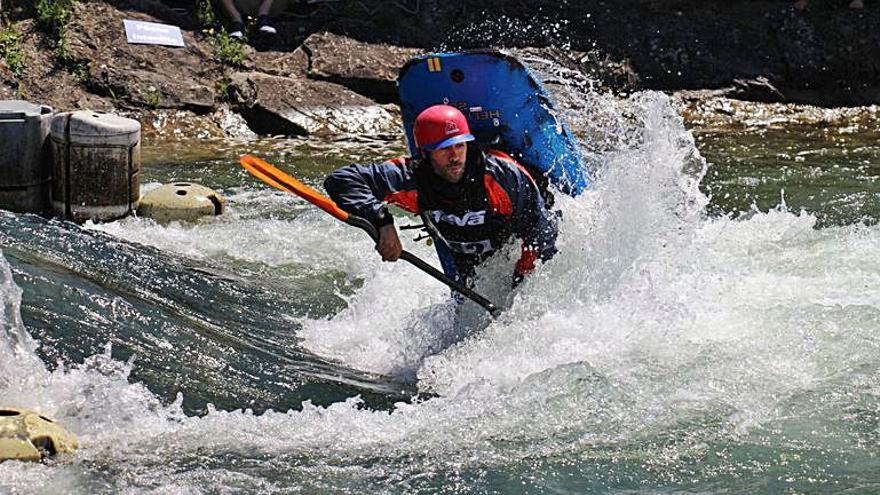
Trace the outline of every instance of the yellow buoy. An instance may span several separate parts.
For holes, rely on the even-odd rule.
[[[46,457],[61,453],[71,452],[80,446],[76,437],[49,418],[34,411],[12,408],[0,408],[0,462],[7,460],[40,461]]]
[[[226,200],[216,192],[209,188],[198,184],[186,182],[178,182],[164,185],[152,190],[141,198],[137,212],[139,216],[153,219],[161,223],[165,223],[173,221],[193,221],[205,216],[213,216],[222,214]]]

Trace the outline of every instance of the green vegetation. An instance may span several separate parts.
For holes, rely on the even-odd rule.
[[[68,40],[67,26],[72,16],[74,6],[78,0],[37,0],[35,6],[39,23],[55,38],[56,46],[56,56],[60,65],[71,69],[76,69],[80,63],[74,56],[69,47]]]
[[[231,81],[228,76],[225,76],[215,83],[215,91],[219,100],[227,102],[231,101],[232,96]]]
[[[21,77],[24,73],[24,57],[20,45],[20,35],[15,26],[11,25],[0,31],[0,58],[2,58],[6,67],[17,77]]]
[[[64,34],[67,25],[72,15],[73,7],[77,0],[37,0],[35,6],[37,13],[37,17],[41,24],[47,28],[51,33],[56,35],[60,38]]]
[[[213,26],[217,21],[217,17],[214,11],[211,0],[196,0],[196,16],[202,26]]]
[[[209,41],[214,50],[214,59],[221,64],[233,67],[241,67],[247,56],[244,47],[244,43],[236,39],[230,37],[224,29],[217,30],[209,29],[205,32],[210,36]]]
[[[228,33],[222,28],[218,28],[219,22],[211,0],[196,0],[196,16],[203,28],[202,33],[206,36],[214,51],[213,59],[221,64],[232,67],[241,67],[247,56],[242,41],[229,37]]]
[[[115,88],[120,92],[118,93],[112,86],[108,86],[107,89],[112,100],[116,106],[121,106],[127,99],[130,100],[129,95],[124,87]]]
[[[148,107],[152,109],[156,109],[159,107],[161,99],[160,98],[160,93],[154,87],[150,87],[142,94],[144,102]]]
[[[37,14],[37,19],[40,24],[55,40],[55,53],[58,64],[66,69],[82,84],[89,84],[90,76],[87,62],[76,58],[69,46],[67,26],[73,14],[73,10],[78,0],[36,0],[35,7]]]
[[[71,73],[76,81],[83,85],[88,86],[91,82],[91,74],[89,70],[88,62],[79,60],[68,65]]]
[[[63,31],[59,36],[56,47],[56,56],[59,63],[63,66],[67,67],[73,65],[76,61],[74,56],[69,47],[67,32]]]

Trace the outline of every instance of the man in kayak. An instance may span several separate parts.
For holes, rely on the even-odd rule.
[[[522,252],[514,270],[513,285],[517,285],[534,268],[536,260],[548,260],[554,255],[557,232],[556,216],[547,208],[537,185],[527,170],[505,153],[495,150],[482,151],[475,143],[464,115],[453,106],[435,105],[421,112],[415,120],[413,131],[419,156],[411,158],[398,158],[372,165],[352,165],[333,171],[324,182],[325,189],[340,208],[370,221],[378,228],[379,238],[376,248],[384,261],[397,261],[403,248],[387,204],[394,204],[407,211],[420,214],[435,244],[444,272],[457,281],[472,285],[476,267],[514,237],[522,240]]]

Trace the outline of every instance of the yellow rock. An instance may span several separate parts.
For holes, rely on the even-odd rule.
[[[39,461],[45,457],[61,453],[71,452],[79,447],[77,438],[49,418],[34,411],[12,408],[0,408],[0,463],[4,460]]]
[[[139,216],[153,219],[161,223],[165,223],[173,221],[193,221],[206,216],[213,216],[222,214],[226,200],[213,190],[202,185],[186,182],[178,182],[160,186],[146,194],[141,198],[137,212]]]

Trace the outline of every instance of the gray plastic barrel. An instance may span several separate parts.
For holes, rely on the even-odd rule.
[[[45,213],[50,212],[50,191],[52,179],[52,170],[48,152],[48,142],[49,126],[53,111],[51,107],[43,105],[36,105],[22,100],[2,100],[0,104],[0,208],[18,212]]]
[[[50,126],[54,168],[54,180],[52,190],[52,208],[56,214],[68,220],[79,222],[88,220],[107,221],[123,217],[136,210],[140,194],[139,172],[140,168],[140,123],[134,120],[109,114],[90,111],[77,111],[55,115]]]

